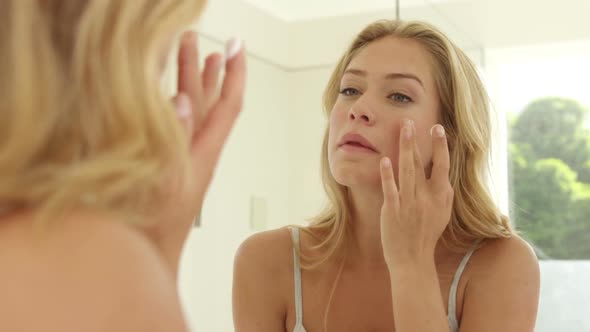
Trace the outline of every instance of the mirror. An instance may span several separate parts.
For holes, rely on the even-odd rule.
[[[590,63],[590,26],[587,21],[590,3],[583,0],[567,0],[559,3],[530,0],[515,1],[451,0],[321,0],[280,1],[274,0],[211,0],[199,26],[202,54],[223,50],[224,41],[236,34],[245,40],[249,54],[249,78],[244,111],[227,146],[205,203],[201,226],[193,232],[187,246],[180,286],[185,298],[189,318],[211,325],[200,329],[215,331],[229,331],[233,328],[231,316],[231,282],[233,257],[240,242],[255,232],[296,224],[302,225],[326,203],[320,176],[320,151],[326,120],[322,110],[322,94],[333,68],[351,40],[365,25],[378,19],[400,17],[404,20],[422,20],[437,26],[469,56],[478,68],[491,98],[493,133],[489,183],[495,202],[534,248],[541,262],[541,297],[536,331],[590,331],[590,323],[585,317],[585,308],[590,307],[590,289],[585,281],[590,279],[590,110]]]

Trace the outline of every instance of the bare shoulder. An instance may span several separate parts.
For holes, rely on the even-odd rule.
[[[290,231],[287,227],[261,232],[252,235],[243,242],[238,249],[236,256],[236,264],[251,264],[273,270],[280,269],[284,264],[287,258],[292,258],[292,243]]]
[[[236,254],[234,265],[233,288],[233,310],[234,324],[236,331],[255,331],[259,332],[284,330],[287,300],[292,289],[293,256],[291,234],[287,227],[279,229],[257,233],[247,238],[240,246]]]
[[[480,275],[489,275],[489,273],[498,272],[515,269],[521,272],[526,272],[532,276],[538,273],[538,261],[532,246],[518,235],[515,235],[507,239],[492,239],[486,240],[474,255],[474,265],[477,265],[479,271],[484,272]]]
[[[532,247],[519,236],[515,235],[508,239],[499,239],[487,240],[476,252],[473,257],[470,276],[465,291],[463,315],[461,325],[461,331],[533,331],[537,313],[540,287],[540,274],[538,261]]]
[[[234,285],[245,283],[256,286],[263,285],[265,289],[277,289],[285,286],[290,272],[292,268],[293,261],[292,250],[293,247],[289,228],[283,228],[257,233],[250,236],[239,247],[236,254],[234,264]]]
[[[134,228],[115,221],[94,216],[77,216],[49,226],[45,232],[37,233],[29,227],[14,227],[3,234],[6,240],[20,243],[10,255],[0,255],[0,261],[11,268],[0,279],[0,287],[4,295],[0,305],[5,318],[0,323],[0,330],[55,331],[186,331],[174,280],[153,246]],[[21,223],[26,226],[26,220]]]

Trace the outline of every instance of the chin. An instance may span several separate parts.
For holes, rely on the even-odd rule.
[[[379,169],[375,171],[369,171],[366,169],[362,169],[359,167],[350,167],[354,165],[341,165],[337,166],[331,166],[330,169],[332,175],[336,182],[344,186],[349,187],[373,185],[380,182],[380,178]]]
[[[381,187],[381,179],[380,170],[377,165],[373,171],[365,167],[358,167],[361,165],[348,164],[344,163],[344,165],[330,165],[330,171],[335,181],[341,185],[348,187],[378,186]],[[393,167],[395,183],[399,183],[398,178],[398,172],[397,167]]]

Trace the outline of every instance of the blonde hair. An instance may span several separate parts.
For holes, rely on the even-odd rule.
[[[338,63],[325,89],[323,104],[325,113],[329,115],[338,97],[340,82],[344,72],[353,58],[370,43],[388,37],[416,40],[429,52],[433,61],[434,77],[440,97],[441,121],[447,132],[451,164],[450,182],[455,192],[455,197],[451,220],[442,238],[446,246],[455,250],[463,250],[472,245],[475,241],[487,238],[508,238],[514,233],[506,216],[503,216],[493,202],[484,181],[487,169],[491,136],[489,102],[488,97],[475,67],[468,57],[441,32],[431,25],[421,22],[407,22],[392,20],[381,20],[371,24],[358,34]],[[313,248],[322,248],[321,255],[302,255],[303,265],[307,268],[317,267],[345,247],[351,221],[351,213],[346,187],[337,183],[330,171],[328,160],[328,127],[325,133],[322,149],[321,166],[323,183],[330,203],[304,230],[318,239],[320,243]],[[324,234],[319,238],[318,233]]]
[[[89,203],[100,209],[134,215],[156,200],[163,193],[164,174],[172,174],[171,165],[184,167],[173,171],[187,175],[188,150],[170,101],[162,92],[160,84],[160,55],[166,43],[198,17],[204,6],[204,0],[163,1],[157,0],[128,1],[112,0],[7,0],[0,2],[0,156],[0,207],[34,207],[45,213],[55,213]]]

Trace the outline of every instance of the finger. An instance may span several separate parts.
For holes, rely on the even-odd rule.
[[[244,52],[240,42],[233,42],[228,44],[226,55],[226,74],[223,83],[220,97],[207,116],[203,126],[196,137],[195,147],[200,151],[195,154],[204,153],[211,153],[215,155],[219,154],[232,127],[236,119],[242,108],[245,85],[246,73],[246,60]]]
[[[414,139],[413,149],[413,153],[415,173],[416,174],[415,179],[415,185],[417,189],[423,188],[426,182],[426,177],[424,165],[419,149],[418,144],[416,139]]]
[[[186,95],[190,99],[193,113],[194,128],[199,128],[202,122],[206,109],[204,103],[203,91],[201,77],[199,62],[199,55],[197,45],[197,34],[193,31],[186,31],[182,37],[178,57],[178,92]]]
[[[399,194],[401,200],[412,200],[415,196],[415,179],[416,177],[414,151],[414,126],[412,120],[404,120],[400,131],[399,164],[399,172],[398,176],[399,186]]]
[[[431,133],[433,144],[433,166],[430,180],[436,188],[445,188],[449,181],[450,161],[449,152],[446,134],[443,126],[437,124],[431,129]]]
[[[175,111],[181,125],[185,131],[187,139],[191,139],[193,134],[192,108],[190,98],[182,93],[175,96],[172,101],[175,109]]]
[[[242,42],[238,39],[233,39],[227,43],[225,57],[226,61],[225,72],[225,76],[222,87],[220,99],[224,103],[233,105],[234,107],[242,104],[244,91],[245,79],[246,75],[245,58]]]
[[[387,157],[381,158],[380,167],[380,171],[382,184],[382,188],[384,197],[384,204],[393,204],[395,206],[398,199],[398,195],[397,186],[395,180],[391,163],[391,160]]]
[[[221,54],[215,53],[208,56],[205,61],[205,66],[203,70],[202,84],[204,97],[206,101],[205,103],[208,110],[214,104],[216,96],[218,84],[223,58]]]

